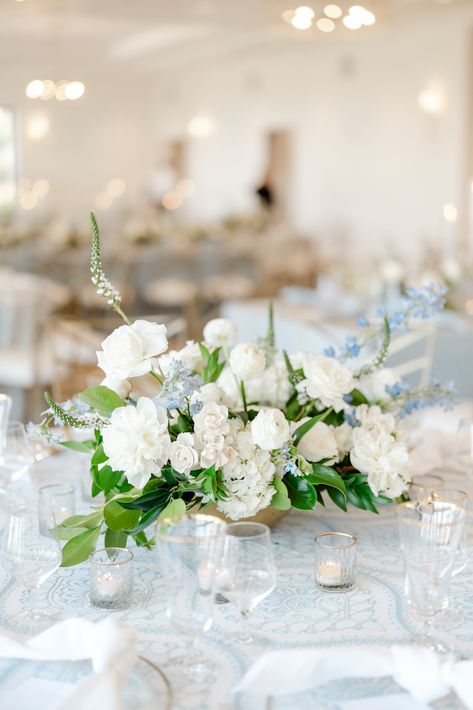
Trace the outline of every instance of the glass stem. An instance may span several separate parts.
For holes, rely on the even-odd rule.
[[[39,613],[39,598],[40,588],[41,587],[38,586],[28,589],[28,607],[30,616],[33,618],[37,617]]]

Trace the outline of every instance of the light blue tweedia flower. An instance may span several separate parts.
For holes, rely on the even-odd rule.
[[[356,409],[357,408],[353,407],[350,409],[346,409],[343,414],[344,418],[344,421],[349,424],[350,427],[355,428],[361,425],[359,421],[356,417]]]
[[[385,385],[385,391],[389,396],[393,398],[397,398],[402,395],[411,391],[411,387],[409,383],[405,381],[400,381],[390,385]]]
[[[49,447],[54,446],[60,443],[61,439],[46,426],[36,424],[30,421],[26,426],[27,435],[30,440],[41,442],[44,446]]]
[[[345,349],[346,357],[351,358],[355,358],[359,355],[361,350],[361,346],[356,336],[350,335],[346,337],[345,345]]]
[[[204,403],[203,401],[198,400],[190,405],[190,414],[192,418],[194,417],[202,410]]]
[[[201,377],[197,375],[193,375],[189,367],[182,361],[176,359],[171,362],[169,370],[163,383],[161,392],[154,400],[157,405],[170,410],[182,409],[186,407],[189,399],[203,384]]]
[[[415,318],[428,319],[444,308],[446,300],[445,297],[448,289],[441,285],[432,284],[419,288],[411,288],[407,290],[405,299],[403,301],[406,310]]]
[[[443,384],[437,379],[432,377],[430,383],[425,387],[416,390],[412,389],[408,383],[404,381],[398,382],[391,386],[386,386],[386,391],[398,405],[401,405],[398,413],[398,417],[403,418],[421,409],[433,406],[440,406],[446,411],[451,410],[455,404],[455,398],[457,392],[452,381]]]
[[[334,347],[332,346],[328,346],[324,348],[323,353],[326,357],[336,357],[336,352]]]
[[[289,473],[296,476],[301,475],[301,472],[294,462],[290,461],[286,463],[284,468],[285,472],[285,473]]]

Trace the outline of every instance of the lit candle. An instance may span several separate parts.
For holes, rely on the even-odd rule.
[[[107,572],[98,576],[97,585],[101,593],[104,598],[112,598],[118,594],[121,589],[120,580],[115,574],[114,576],[111,572]]]
[[[211,563],[207,563],[200,567],[197,572],[200,586],[204,589],[209,589],[212,585],[214,579],[215,573],[215,566]]]
[[[317,580],[320,585],[325,586],[336,586],[340,584],[342,572],[341,563],[334,561],[326,561],[328,562],[321,563],[317,571]]]

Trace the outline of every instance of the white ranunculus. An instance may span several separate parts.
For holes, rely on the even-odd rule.
[[[109,459],[109,463],[113,470],[124,472],[129,483],[138,488],[143,487],[152,474],[159,476],[162,466],[167,462],[169,449],[171,441],[168,432],[168,422],[166,410],[156,406],[150,398],[142,397],[138,400],[136,407],[131,405],[116,408],[112,413],[109,425],[102,430],[104,450]]]
[[[300,440],[297,449],[308,462],[318,462],[325,459],[333,463],[336,459],[338,455],[338,450],[334,434],[330,427],[323,422],[317,422]],[[309,419],[308,418],[296,423],[299,426]]]
[[[177,471],[186,475],[191,471],[199,467],[199,455],[194,446],[194,436],[190,433],[179,433],[175,441],[171,443],[169,450],[169,456],[172,467]]]
[[[231,320],[224,318],[217,318],[209,321],[205,326],[203,330],[204,341],[213,348],[222,347],[227,347],[235,341],[236,337],[236,328],[234,324]]]
[[[269,451],[280,448],[290,439],[290,429],[289,424],[281,410],[274,408],[262,408],[251,424],[251,432],[254,443],[264,450]]]
[[[193,418],[194,422],[194,429],[197,434],[207,431],[214,436],[227,434],[229,430],[228,417],[228,408],[215,402],[206,402],[201,411],[196,414]]]
[[[143,375],[152,369],[154,359],[168,348],[165,325],[153,323],[143,320],[139,320],[130,325],[123,325],[113,331],[102,343],[102,351],[97,352],[98,364],[108,377],[122,380],[131,377],[137,377]]]
[[[106,387],[115,392],[123,399],[126,399],[129,395],[131,391],[132,387],[130,382],[126,379],[121,380],[109,377],[107,377],[102,380],[101,385]]]
[[[341,410],[345,407],[343,396],[351,392],[354,386],[353,376],[350,370],[339,363],[336,359],[322,355],[307,356],[304,365],[304,371],[305,379],[297,385],[298,391],[304,392],[312,399],[319,399],[325,407],[332,407],[337,412]]]
[[[241,380],[249,380],[262,374],[266,366],[266,361],[264,352],[260,347],[253,343],[240,343],[231,351],[229,361],[232,372]]]
[[[219,404],[223,403],[225,397],[225,393],[221,387],[215,383],[206,383],[193,393],[190,400],[191,404],[198,402],[204,402],[202,403],[213,402]]]
[[[200,466],[205,469],[214,465],[218,470],[232,459],[234,452],[232,448],[226,444],[224,436],[217,436],[215,440],[206,444],[200,453]]]
[[[367,429],[363,427],[358,427],[353,430],[353,446],[350,456],[351,464],[361,472],[367,474],[369,486],[375,495],[382,493],[392,497],[400,495],[405,489],[409,478],[408,469],[409,456],[406,447],[385,430]]]

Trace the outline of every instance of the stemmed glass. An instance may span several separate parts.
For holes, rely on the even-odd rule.
[[[25,586],[29,593],[29,599],[25,610],[19,613],[11,619],[12,623],[24,625],[28,630],[40,631],[56,619],[46,614],[38,609],[38,595],[41,587],[48,578],[57,571],[61,562],[61,547],[53,532],[55,525],[55,520],[52,512],[50,512],[46,531],[41,530],[38,506],[30,505],[25,505],[9,510],[7,514],[0,547],[2,559],[14,578]],[[46,522],[44,516],[41,521]]]
[[[221,558],[225,539],[226,524],[216,517],[200,514],[184,516],[179,519],[167,519],[158,524],[156,538],[161,567],[165,582],[167,597],[167,615],[175,631],[192,640],[186,654],[178,660],[184,674],[193,681],[205,681],[212,672],[206,659],[195,647],[197,639],[211,628],[213,619],[216,568]]]
[[[457,470],[462,473],[466,473],[469,478],[473,475],[473,418],[466,417],[460,420],[457,433],[453,455],[453,464]]]
[[[7,425],[6,432],[5,443],[2,451],[0,451],[0,485],[3,489],[7,488],[10,484],[16,482],[28,472],[32,459],[32,454],[27,437],[24,425],[18,421],[12,421]]]
[[[5,394],[0,393],[0,457],[4,450],[6,442],[6,434],[12,403],[12,398]]]
[[[420,644],[441,653],[448,653],[452,649],[432,637],[436,616],[447,607],[453,568],[465,521],[465,511],[463,506],[440,497],[440,492],[437,498],[426,501],[404,503],[398,506],[399,530],[405,570],[405,591],[411,612],[415,618],[422,622],[423,635],[415,639],[415,643]]]
[[[267,525],[257,523],[242,522],[227,524],[227,535],[224,554],[220,562],[217,578],[219,592],[237,608],[241,615],[242,619],[248,619],[250,612],[274,590],[276,583],[276,573],[271,542],[270,530]],[[235,638],[241,643],[250,644],[255,641],[247,630]]]

